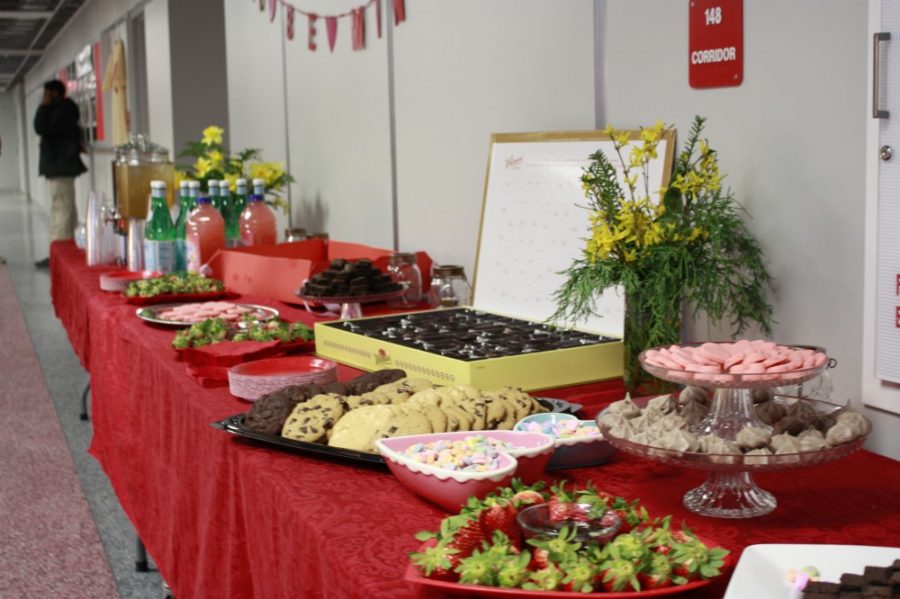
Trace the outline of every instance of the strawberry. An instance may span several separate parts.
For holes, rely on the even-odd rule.
[[[676,544],[673,550],[669,556],[674,565],[673,573],[688,580],[708,579],[719,575],[724,564],[724,559],[730,552],[721,547],[710,549],[698,540],[694,539],[689,542]]]
[[[532,551],[531,560],[528,566],[528,570],[539,570],[547,568],[550,564],[549,551],[543,548],[535,547]]]
[[[427,548],[422,552],[410,553],[409,558],[426,577],[434,579],[454,582],[459,579],[454,570],[459,564],[458,550],[451,548],[446,543],[441,543]]]
[[[461,559],[471,556],[475,550],[481,549],[483,545],[487,540],[477,517],[472,516],[468,516],[456,530],[452,534],[448,546],[451,548],[458,550],[458,554]]]
[[[545,501],[544,496],[539,492],[531,489],[520,491],[514,495],[513,494],[512,500],[515,506],[518,507],[526,505],[534,505],[546,502]]]
[[[678,531],[672,531],[670,527],[671,521],[671,516],[667,516],[661,520],[657,520],[649,525],[642,527],[640,534],[645,544],[653,551],[660,554],[665,555],[669,554],[674,546],[678,543],[685,542],[682,538],[688,538]]]
[[[642,590],[650,590],[668,587],[674,584],[678,585],[686,583],[686,579],[674,575],[672,571],[672,565],[669,560],[665,555],[658,553],[653,553],[646,562],[637,576],[639,582]]]
[[[496,530],[502,533],[509,539],[511,544],[517,548],[521,548],[521,535],[516,518],[518,513],[513,503],[504,499],[492,499],[488,505],[482,509],[478,516],[479,523],[486,538],[492,539]]]
[[[588,593],[594,591],[594,584],[597,573],[596,566],[588,559],[584,557],[575,557],[564,562],[560,566],[565,574],[563,581],[563,590],[567,592],[573,592]]]
[[[600,579],[603,589],[607,592],[622,592],[628,585],[635,591],[640,591],[640,584],[637,579],[636,574],[636,569],[634,563],[628,560],[612,558],[605,561],[600,564]]]
[[[516,557],[506,560],[497,571],[497,583],[500,587],[511,588],[518,587],[529,578],[530,572],[528,568],[531,557],[527,550]]]
[[[496,556],[487,551],[475,550],[470,556],[461,559],[459,565],[455,570],[459,575],[459,583],[472,584],[494,586],[496,579],[495,565],[496,563]]]
[[[607,553],[614,559],[620,559],[632,562],[636,565],[642,563],[648,553],[648,549],[640,536],[636,533],[630,533],[619,535],[606,546]]]
[[[581,548],[582,543],[575,541],[576,529],[563,526],[556,537],[548,539],[529,539],[527,543],[534,547],[545,550],[548,554],[548,558],[553,562],[561,562],[575,555],[577,551]]]
[[[528,590],[532,590],[553,591],[559,588],[563,578],[563,573],[555,564],[550,564],[545,568],[532,572],[529,577],[528,581],[522,584],[522,588]]]

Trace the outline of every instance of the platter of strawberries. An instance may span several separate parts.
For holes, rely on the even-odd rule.
[[[437,532],[423,531],[415,537],[424,543],[412,554],[404,577],[411,583],[455,594],[506,597],[578,597],[590,592],[613,598],[642,598],[676,594],[706,586],[730,567],[729,551],[692,533],[687,527],[673,528],[671,517],[651,518],[641,504],[597,490],[591,484],[579,489],[563,481],[545,490],[542,482],[527,487],[515,478],[510,486],[501,488],[481,500],[472,499],[459,513],[443,519]],[[537,508],[546,516],[539,526],[524,516]],[[594,537],[591,530],[611,531]]]

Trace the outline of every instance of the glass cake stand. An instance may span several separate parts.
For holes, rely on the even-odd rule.
[[[687,492],[684,497],[684,505],[693,512],[706,516],[725,518],[749,518],[769,514],[778,504],[773,494],[758,487],[750,473],[810,466],[840,459],[860,448],[871,430],[871,425],[866,419],[866,430],[863,435],[846,444],[820,450],[776,455],[711,454],[663,449],[612,436],[609,427],[601,425],[602,432],[610,444],[622,451],[672,465],[709,471],[708,478],[702,485]],[[689,430],[698,435],[713,434],[732,441],[740,429],[749,425],[771,430],[769,426],[760,421],[756,416],[751,395],[753,389],[775,387],[787,384],[798,384],[816,377],[827,367],[827,361],[822,366],[778,374],[700,374],[666,369],[644,362],[645,351],[639,357],[642,366],[651,374],[666,381],[715,389],[714,398],[707,417]],[[827,414],[842,407],[825,401],[804,399],[819,411]]]
[[[303,301],[307,311],[311,311],[312,306],[316,305],[331,304],[341,304],[340,319],[345,320],[363,317],[361,304],[368,304],[389,301],[400,297],[405,292],[405,288],[393,291],[377,294],[373,294],[361,296],[316,296],[304,295],[297,289],[294,294]]]

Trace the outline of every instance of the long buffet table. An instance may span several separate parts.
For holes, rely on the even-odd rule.
[[[231,396],[226,388],[203,388],[193,380],[170,347],[173,330],[152,327],[135,318],[135,307],[98,287],[103,268],[87,268],[83,253],[70,242],[53,242],[51,249],[51,290],[54,308],[91,379],[94,438],[89,452],[100,462],[129,518],[178,599],[209,597],[428,597],[402,580],[408,553],[417,547],[414,532],[435,528],[445,513],[402,488],[386,470],[288,453],[242,441],[210,427],[210,423],[246,410],[249,404]],[[706,519],[688,512],[680,503],[684,492],[703,481],[703,472],[677,469],[622,454],[605,466],[567,471],[566,478],[582,483],[590,480],[611,493],[640,499],[654,515],[673,514],[676,521],[686,520],[694,530],[734,551],[734,559],[749,544],[774,542],[891,545],[900,544],[900,462],[862,450],[836,463],[757,476],[762,487],[775,493],[780,507],[767,517],[741,521]],[[603,384],[561,389],[548,394],[585,404],[589,413],[621,395],[617,387]],[[316,317],[297,308],[246,296],[241,300],[276,306],[287,320],[315,321]],[[698,596],[722,596],[725,579]],[[359,372],[341,366],[339,376],[346,380]]]

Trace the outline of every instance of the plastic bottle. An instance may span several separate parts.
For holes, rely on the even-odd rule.
[[[195,208],[196,204],[195,196],[192,195],[191,186],[192,181],[185,180],[180,183],[179,198],[178,204],[179,208],[178,216],[175,221],[176,241],[176,261],[175,266],[176,270],[181,271],[186,270],[186,262],[184,242],[185,236],[185,226],[186,220],[191,211]]]
[[[151,184],[151,196],[144,233],[144,268],[148,270],[169,273],[175,271],[176,249],[176,231],[169,212],[166,194],[166,185],[165,181],[153,180]]]
[[[220,214],[213,208],[210,197],[198,197],[196,208],[191,212],[186,221],[185,228],[185,246],[187,269],[189,273],[201,273],[202,266],[206,264],[218,250],[225,246],[224,220]]]
[[[260,179],[253,179],[254,193],[249,197],[248,202],[240,217],[240,238],[242,246],[251,246],[275,244],[277,237],[276,220],[274,214],[264,201],[264,181]]]

